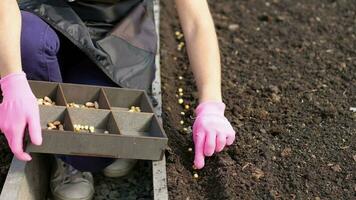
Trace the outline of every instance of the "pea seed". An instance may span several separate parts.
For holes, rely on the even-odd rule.
[[[89,132],[92,133],[96,132],[95,131],[95,130],[94,126],[90,126],[89,128]]]
[[[95,109],[99,109],[99,105],[97,101],[95,101],[94,104]]]
[[[43,102],[43,105],[50,106],[53,104],[48,102]]]
[[[183,92],[183,89],[182,88],[178,88],[178,92]]]
[[[188,148],[188,151],[191,152],[192,152],[192,148]]]
[[[108,134],[110,133],[106,130],[105,129],[104,134]]]
[[[182,121],[181,119],[180,124],[183,125],[184,123],[183,119]]]
[[[181,112],[181,115],[185,115],[185,112]]]
[[[179,100],[178,98],[178,103],[181,104],[185,103],[184,102],[184,101],[181,97]]]
[[[186,110],[189,110],[190,106],[189,108],[189,105],[186,105],[184,106]]]
[[[195,179],[198,179],[199,177],[197,173],[193,173],[195,174],[193,175]]]
[[[40,99],[37,99],[37,101],[39,105],[43,105],[44,101],[42,98],[38,98]]]
[[[52,101],[49,97],[45,96],[44,99],[44,101],[52,104]]]
[[[181,80],[184,78],[181,76],[179,76],[178,79]]]
[[[86,101],[85,106],[89,108],[94,107],[95,107],[95,104],[91,102],[87,102]]]

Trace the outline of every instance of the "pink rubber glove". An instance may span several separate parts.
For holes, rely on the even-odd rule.
[[[195,168],[199,169],[203,168],[205,163],[204,160],[205,156],[212,156],[214,152],[219,152],[223,150],[226,145],[231,145],[235,139],[235,132],[232,127],[228,120],[224,117],[225,104],[221,102],[204,102],[199,104],[195,111],[196,117],[195,121],[193,125],[193,140],[195,144],[195,155],[194,164]]]
[[[27,153],[23,151],[23,143],[24,133],[27,123],[32,144],[41,145],[42,139],[39,112],[37,101],[30,88],[24,72],[19,73],[13,73],[6,76],[0,80],[1,89],[3,94],[3,100],[0,106],[0,129],[5,135],[12,151],[19,160],[27,161],[31,160],[31,156]]]

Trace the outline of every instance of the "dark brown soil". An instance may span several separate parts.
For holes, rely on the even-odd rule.
[[[13,156],[8,146],[5,136],[1,133],[0,134],[0,192],[5,181],[7,173],[11,163],[12,157]]]
[[[356,5],[355,1],[315,0],[272,0],[268,1],[246,0],[210,0],[211,11],[215,21],[222,55],[223,89],[224,102],[227,106],[226,115],[237,131],[237,141],[229,148],[220,154],[207,159],[205,168],[198,172],[200,178],[194,179],[192,166],[193,154],[186,149],[193,146],[190,134],[183,134],[182,128],[191,125],[193,121],[187,114],[184,118],[179,113],[184,110],[178,103],[176,95],[178,87],[184,88],[184,98],[196,107],[196,95],[194,83],[185,51],[177,51],[178,41],[175,36],[175,31],[181,31],[172,0],[161,1],[161,51],[164,117],[165,129],[170,138],[167,154],[167,164],[169,195],[171,199],[351,199],[356,199],[356,113],[350,112],[350,107],[356,107]],[[188,122],[183,126],[178,122],[182,119]],[[177,76],[183,76],[184,80],[179,80]]]

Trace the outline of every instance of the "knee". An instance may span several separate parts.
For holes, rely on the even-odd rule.
[[[59,40],[58,36],[52,28],[45,22],[37,16],[29,12],[21,11],[22,20],[21,39],[21,51],[23,59],[35,59],[41,56],[56,56],[58,52],[59,48]]]

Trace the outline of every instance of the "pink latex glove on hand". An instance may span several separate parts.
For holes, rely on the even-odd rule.
[[[223,150],[226,145],[231,145],[235,139],[235,132],[232,127],[228,120],[224,117],[225,104],[221,102],[204,102],[199,104],[195,111],[196,117],[195,121],[193,125],[193,140],[195,144],[195,155],[194,164],[195,168],[199,169],[203,168],[205,163],[204,160],[205,156],[212,156],[214,152],[219,152]]]
[[[0,80],[1,89],[3,94],[3,100],[0,106],[0,129],[5,135],[12,151],[19,160],[27,161],[31,160],[31,156],[27,153],[23,151],[23,141],[26,125],[28,125],[29,133],[32,143],[36,145],[41,145],[42,141],[42,137],[41,130],[39,112],[37,101],[30,88],[24,72],[13,73],[6,76],[1,79]]]

